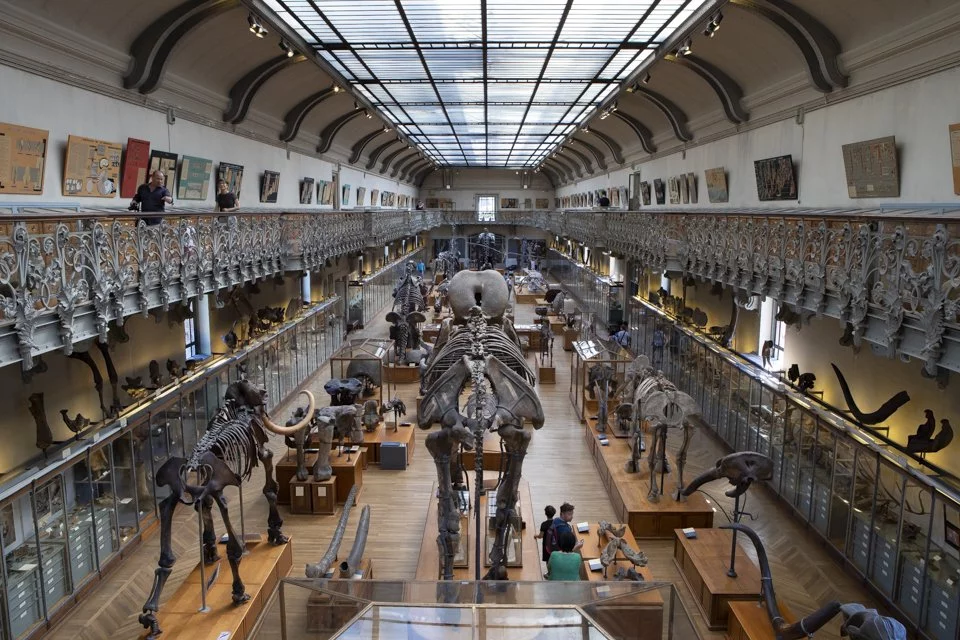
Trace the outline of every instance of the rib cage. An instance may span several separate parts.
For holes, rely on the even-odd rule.
[[[402,317],[397,322],[397,338],[395,342],[395,352],[398,358],[404,355],[409,345],[410,329],[407,319],[408,314],[415,311],[422,311],[426,308],[419,278],[407,272],[401,279],[395,289],[393,309]]]
[[[238,411],[232,402],[227,402],[221,407],[210,421],[206,432],[194,448],[185,466],[185,472],[196,471],[201,474],[201,484],[205,483],[205,465],[202,459],[208,451],[225,463],[237,476],[241,480],[249,479],[254,468],[258,466],[256,426],[253,421],[258,420],[256,415],[246,410]]]
[[[532,385],[535,384],[535,377],[518,346],[497,326],[485,325],[482,341],[486,353],[492,355]],[[457,327],[444,345],[431,361],[425,373],[425,386],[428,387],[441,377],[449,368],[459,362],[462,356],[471,352],[474,339],[468,327]]]

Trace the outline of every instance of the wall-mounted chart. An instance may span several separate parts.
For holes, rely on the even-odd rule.
[[[70,135],[68,139],[66,161],[64,171],[63,195],[105,198],[115,198],[118,190],[122,149],[122,144],[118,142],[109,142]]]
[[[36,129],[0,122],[0,193],[30,195],[42,195],[46,152],[49,131]]]
[[[177,187],[177,198],[183,200],[205,200],[208,194],[213,162],[210,160],[184,155],[181,162]]]

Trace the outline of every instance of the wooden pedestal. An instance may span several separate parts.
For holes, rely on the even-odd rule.
[[[675,501],[670,495],[676,483],[676,461],[670,460],[671,467],[674,471],[666,475],[666,495],[660,496],[659,502],[651,502],[647,497],[649,489],[649,474],[646,455],[641,459],[641,470],[637,473],[628,473],[624,466],[631,454],[630,446],[627,440],[608,437],[608,445],[600,446],[595,428],[588,424],[584,431],[587,445],[593,456],[600,476],[619,520],[628,524],[636,538],[650,538],[673,539],[674,529],[690,527],[712,527],[714,512],[701,493],[695,493],[682,502]]]
[[[728,602],[730,614],[728,621],[728,628],[725,638],[729,640],[765,640],[776,637],[765,607],[762,602],[738,601]],[[794,616],[784,603],[778,602],[779,609],[786,623],[790,624],[796,621]]]
[[[327,594],[312,592],[309,597],[307,603],[307,632],[313,634],[324,633],[328,635],[338,631],[358,614],[367,604],[350,598],[334,598]],[[364,558],[361,563],[362,580],[373,580],[372,561]],[[330,578],[337,577],[338,570],[335,564],[325,577]]]
[[[296,474],[296,456],[294,452],[289,452],[275,465],[275,473],[278,486],[277,504],[282,505],[291,505],[290,484],[291,480],[295,478]],[[306,453],[306,469],[310,472],[316,460],[316,453]]]
[[[573,344],[577,341],[579,336],[579,332],[575,329],[565,329],[563,332],[563,349],[566,351],[573,351]]]
[[[179,589],[163,604],[157,616],[165,637],[198,640],[215,640],[226,636],[233,640],[244,640],[252,637],[252,632],[262,611],[281,578],[287,575],[292,566],[292,540],[285,545],[275,546],[268,544],[263,537],[260,543],[247,543],[248,554],[241,561],[240,574],[250,598],[247,603],[237,606],[232,603],[232,573],[225,557],[221,559],[219,576],[207,593],[208,612],[200,614],[201,598],[201,580],[199,564],[190,574]],[[213,566],[207,566],[205,577],[210,579]],[[145,632],[139,637],[146,638]]]
[[[330,515],[336,512],[336,475],[325,481],[316,482],[311,475],[306,481],[300,482],[295,478],[290,481],[291,513],[296,514],[311,514]]]
[[[580,555],[585,561],[600,558],[601,553],[606,546],[608,540],[605,535],[601,540],[599,533],[599,523],[592,522],[588,532],[580,533],[576,534],[578,538],[583,540],[584,543],[580,550]],[[632,531],[628,525],[626,531],[623,537],[629,547],[636,551],[640,550]],[[618,550],[616,558],[625,560],[625,556],[621,550]],[[616,530],[622,523],[611,523]]]
[[[347,496],[354,485],[358,485],[358,494],[362,487],[363,477],[363,470],[361,457],[359,453],[348,454],[344,453],[338,455],[332,451],[330,460],[334,475],[337,479],[336,486],[336,500],[339,505],[345,503]]]
[[[379,464],[380,460],[380,445],[383,440],[385,425],[381,423],[371,432],[364,432],[364,442],[363,446],[368,449],[368,463]]]
[[[538,384],[556,384],[556,367],[538,367]]]
[[[727,629],[730,612],[729,604],[734,601],[757,601],[760,594],[760,571],[738,543],[736,551],[736,565],[737,577],[733,578],[727,576],[730,558],[732,531],[723,529],[697,529],[697,538],[689,539],[678,529],[675,533],[674,560],[685,582],[693,594],[706,624],[712,630]]]
[[[383,369],[385,381],[395,384],[404,384],[419,383],[419,367],[415,366],[388,366]]]
[[[536,304],[538,298],[541,295],[537,293],[516,293],[516,304]]]

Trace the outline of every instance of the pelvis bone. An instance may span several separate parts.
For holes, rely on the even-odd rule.
[[[449,295],[449,302],[455,318],[459,323],[466,320],[472,307],[479,306],[485,318],[492,319],[500,318],[506,310],[509,299],[509,290],[502,276],[494,270],[480,272],[466,271],[459,272],[450,280]]]

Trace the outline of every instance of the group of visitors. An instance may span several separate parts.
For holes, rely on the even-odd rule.
[[[163,213],[167,204],[173,205],[174,201],[171,193],[165,186],[165,174],[159,170],[151,172],[150,181],[139,186],[129,205],[129,209],[146,213]],[[221,179],[217,182],[216,208],[218,212],[230,212],[237,211],[240,207],[239,200],[229,189],[227,182]],[[156,216],[146,216],[140,219],[148,225],[155,225],[160,223],[162,217]]]
[[[555,507],[548,505],[545,509],[546,520],[540,525],[540,532],[534,537],[542,540],[543,561],[547,563],[547,572],[545,576],[549,580],[579,580],[580,576],[582,560],[579,550],[583,545],[583,539],[578,539],[571,524],[574,512],[574,506],[566,502],[561,505],[559,517]]]

